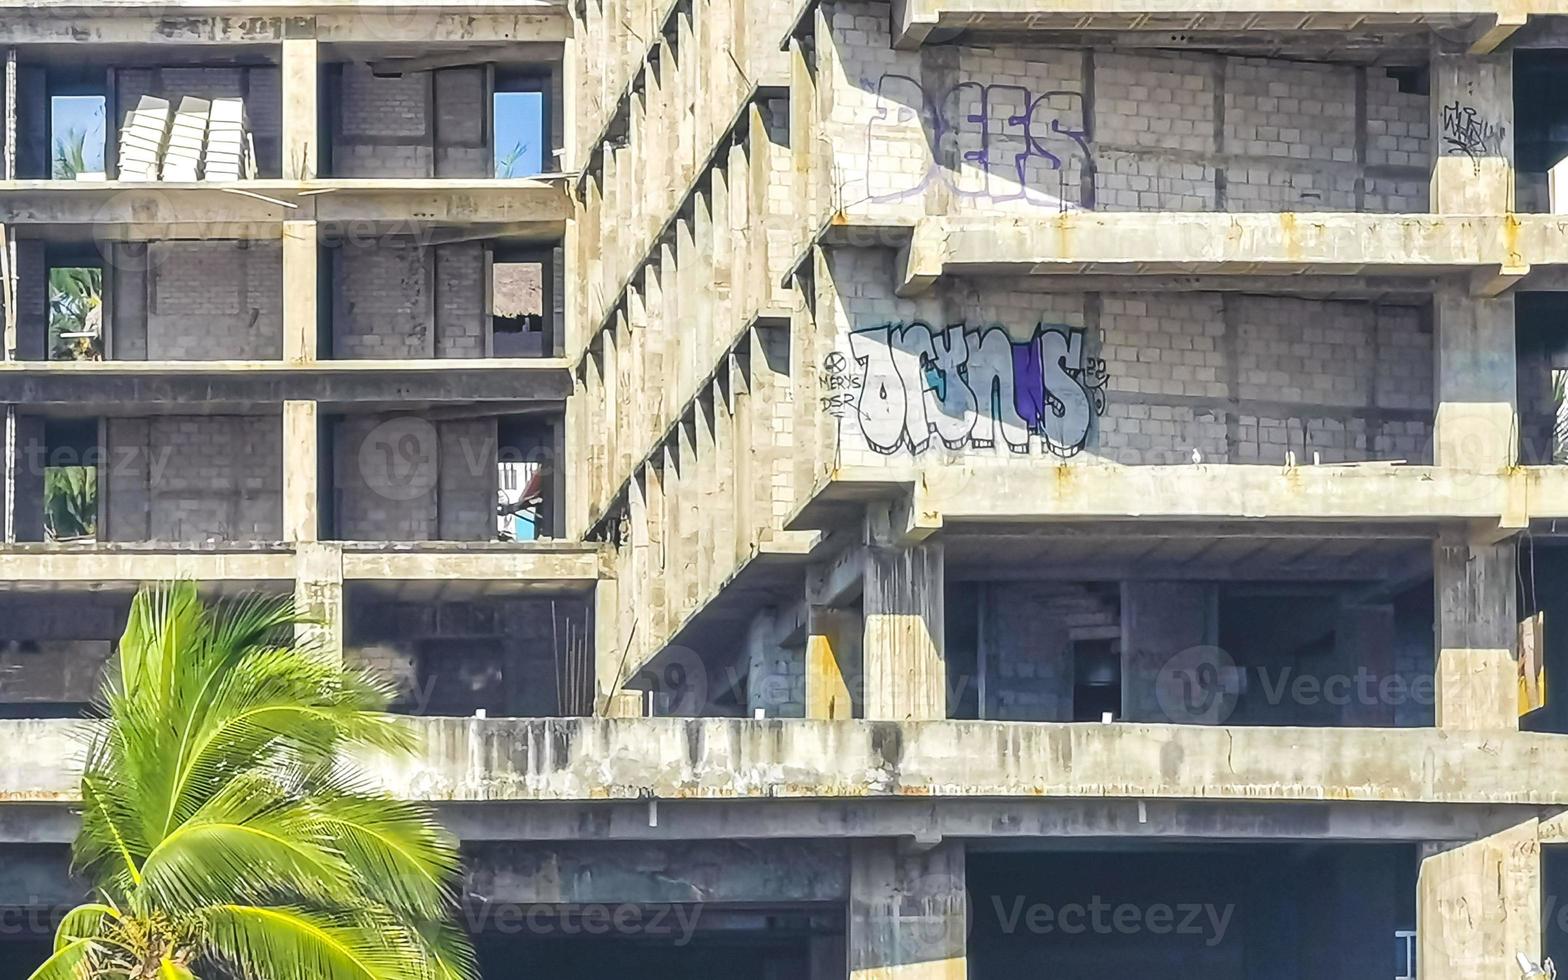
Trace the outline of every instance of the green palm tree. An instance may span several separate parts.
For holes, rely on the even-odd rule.
[[[82,784],[82,826],[73,851],[75,868],[96,885],[97,899],[70,910],[59,925],[52,954],[32,980],[193,980],[198,977],[258,980],[464,980],[475,973],[471,947],[455,921],[459,864],[455,845],[426,808],[374,791],[346,750],[406,752],[413,748],[411,733],[383,712],[394,692],[382,682],[343,669],[330,655],[292,642],[297,618],[288,599],[263,596],[205,604],[190,582],[144,590],[136,596],[103,699],[107,722],[90,735]]]

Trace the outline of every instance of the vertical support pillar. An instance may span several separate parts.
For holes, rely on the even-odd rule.
[[[1519,450],[1515,303],[1513,297],[1483,298],[1472,296],[1460,286],[1445,285],[1435,292],[1436,412],[1434,427],[1434,464],[1488,472],[1516,464]]]
[[[1431,184],[1431,210],[1443,214],[1502,214],[1513,210],[1515,196],[1512,52],[1481,56],[1470,54],[1466,43],[1434,36],[1430,65],[1433,156]]]
[[[1437,615],[1436,656],[1436,723],[1439,728],[1466,730],[1518,730],[1516,550],[1515,543],[1477,544],[1458,537],[1439,540],[1434,549],[1434,580]]]
[[[1462,845],[1430,844],[1425,846],[1418,877],[1417,923],[1419,972],[1422,980],[1470,980],[1477,977],[1519,977],[1518,954],[1524,954],[1531,962],[1539,963],[1543,955],[1540,839],[1538,821],[1533,819],[1495,835]]]
[[[10,465],[8,474],[9,540],[16,542],[40,542],[44,540],[45,471],[47,464],[47,450],[43,417],[22,415],[14,406],[10,407],[7,442],[10,455]]]
[[[944,554],[942,544],[925,543],[904,547],[869,546],[865,568],[863,649],[865,718],[876,720],[930,720],[947,718],[947,686],[944,633]]]
[[[806,655],[805,718],[847,721],[855,717],[863,670],[861,646],[864,628],[861,616],[853,610],[811,604],[808,608]]]
[[[614,578],[602,578],[596,583],[593,598],[593,624],[595,679],[595,712],[604,717],[641,717],[643,700],[641,692],[624,689],[628,637],[621,636],[618,629],[619,583]]]
[[[946,841],[925,849],[903,848],[893,840],[868,839],[851,842],[850,891],[847,938],[849,980],[964,980],[967,976],[967,923],[965,853],[962,842]]]
[[[295,570],[295,602],[297,613],[310,621],[296,626],[296,643],[320,648],[341,662],[344,651],[344,588],[341,545],[334,543],[301,542],[296,545]]]
[[[285,540],[292,542],[313,542],[318,539],[320,526],[318,481],[320,470],[320,449],[318,404],[313,401],[286,401],[283,405],[283,509]]]
[[[319,55],[317,39],[311,38],[285,38],[282,43],[282,179],[299,181],[316,179],[318,173],[318,134],[320,129],[318,112],[319,72]]]
[[[300,364],[314,362],[318,356],[319,336],[318,289],[318,269],[319,253],[316,221],[284,221],[282,238],[284,359],[288,363]]]

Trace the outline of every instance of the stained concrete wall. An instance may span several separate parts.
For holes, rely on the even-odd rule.
[[[1017,280],[987,280],[983,291],[960,282],[921,299],[902,299],[892,293],[898,272],[892,250],[843,249],[826,253],[827,277],[817,282],[817,377],[806,423],[817,427],[839,465],[869,465],[991,456],[1015,462],[1038,455],[1132,464],[1211,462],[1280,464],[1291,451],[1302,463],[1380,459],[1430,461],[1433,406],[1433,331],[1425,308],[1218,293],[1045,293]],[[928,377],[915,366],[922,354],[935,367]]]
[[[282,421],[276,416],[159,416],[109,419],[104,430],[105,473],[101,475],[100,536],[102,540],[195,543],[234,541],[277,541],[282,539]]]
[[[342,540],[420,541],[429,540],[494,540],[496,535],[497,425],[495,417],[431,422],[412,416],[350,416],[337,421],[333,440],[334,528]]]
[[[485,357],[490,351],[490,315],[486,307],[488,259],[484,245],[475,242],[428,247],[407,239],[369,243],[344,242],[333,250],[332,353],[336,358],[379,358]]]
[[[832,199],[850,214],[991,213],[1068,209],[1213,211],[1426,211],[1431,144],[1428,95],[1407,90],[1383,68],[1197,53],[1068,48],[1021,44],[947,45],[909,52],[891,51],[887,6],[854,0],[823,4],[817,43],[821,142],[802,148],[837,186]]]

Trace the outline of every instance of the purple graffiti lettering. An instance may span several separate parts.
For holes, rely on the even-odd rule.
[[[1016,201],[1061,207],[1079,196],[1079,187],[1069,185],[1094,170],[1082,93],[1060,90],[1035,93],[1021,86],[962,82],[934,94],[910,76],[889,73],[866,85],[877,93],[877,108],[867,125],[866,185],[869,201],[880,203],[907,198],[939,182],[961,198],[1003,202]],[[917,124],[928,153],[926,171],[901,186],[889,186],[889,160],[905,152]],[[1084,207],[1093,208],[1093,181],[1083,181]],[[1076,160],[1081,173],[1071,172]]]
[[[1027,454],[1033,440],[1064,459],[1080,453],[1087,444],[1095,419],[1105,412],[1106,365],[1103,360],[1085,357],[1084,330],[1040,323],[1028,341],[1014,342],[1000,325],[967,331],[961,323],[937,332],[920,321],[851,332],[848,358],[830,363],[846,369],[850,360],[860,369],[851,382],[829,381],[823,405],[836,419],[854,415],[867,446],[885,456],[906,449],[916,456],[928,449],[933,432],[948,450],[974,449]]]

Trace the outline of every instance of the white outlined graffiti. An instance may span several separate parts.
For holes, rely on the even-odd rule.
[[[933,433],[948,450],[969,448],[1027,454],[1035,442],[1059,457],[1072,457],[1084,449],[1094,419],[1105,412],[1105,361],[1085,357],[1084,330],[1041,323],[1028,340],[1016,343],[1000,325],[971,329],[957,323],[937,332],[918,321],[851,332],[849,336],[850,357],[834,351],[824,364],[824,408],[837,419],[853,414],[869,447],[888,456],[905,449],[917,455],[929,448]]]

